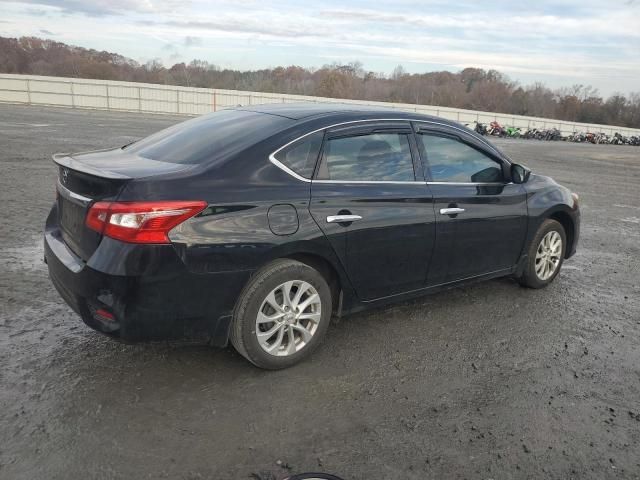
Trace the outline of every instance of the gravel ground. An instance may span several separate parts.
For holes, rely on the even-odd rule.
[[[509,279],[496,280],[349,317],[332,326],[324,345],[311,360],[286,371],[268,372],[254,368],[230,348],[218,351],[207,347],[163,344],[124,346],[90,330],[63,303],[48,280],[42,257],[41,228],[54,197],[55,170],[49,156],[53,153],[123,144],[180,120],[176,117],[0,105],[0,197],[3,205],[0,254],[0,478],[7,479],[234,479],[283,477],[290,473],[324,470],[352,479],[401,479],[640,478],[640,148],[503,140],[498,143],[512,156],[541,174],[548,174],[580,194],[583,213],[582,235],[577,256],[568,261],[553,286],[541,291],[522,289]]]

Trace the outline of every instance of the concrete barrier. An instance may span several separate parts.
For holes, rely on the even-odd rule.
[[[65,107],[185,115],[198,115],[230,107],[269,103],[318,102],[329,102],[387,107],[408,111],[437,116],[473,126],[473,122],[489,123],[494,120],[505,126],[521,127],[523,131],[530,128],[546,129],[557,128],[566,136],[574,132],[590,132],[611,135],[617,132],[625,136],[640,135],[640,129],[575,122],[435,106],[353,100],[285,94],[200,88],[130,82],[7,74],[0,74],[0,102],[61,106]]]

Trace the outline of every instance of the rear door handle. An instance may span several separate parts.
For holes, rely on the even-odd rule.
[[[443,215],[453,215],[465,212],[465,209],[461,208],[453,207],[455,208],[441,208],[440,210],[440,214]]]
[[[359,215],[346,214],[344,215],[335,215],[327,216],[326,219],[327,223],[343,223],[356,221],[361,219],[363,218]]]

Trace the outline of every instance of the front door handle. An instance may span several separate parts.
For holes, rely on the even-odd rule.
[[[440,210],[440,214],[443,215],[454,215],[459,214],[465,212],[465,209],[456,207],[451,207],[453,208],[441,208]]]
[[[356,221],[362,219],[361,215],[346,214],[341,215],[331,215],[326,217],[327,223],[344,223]]]

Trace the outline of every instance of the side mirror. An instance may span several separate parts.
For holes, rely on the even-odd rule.
[[[522,184],[528,181],[531,174],[531,170],[524,166],[519,164],[511,164],[511,174],[512,182],[516,184]]]

